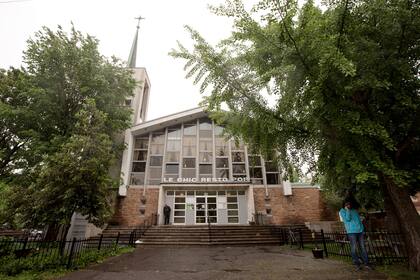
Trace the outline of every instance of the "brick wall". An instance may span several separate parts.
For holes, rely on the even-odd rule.
[[[127,196],[117,198],[115,213],[112,219],[112,223],[117,224],[124,226],[135,226],[139,225],[143,222],[146,217],[149,217],[153,214],[157,213],[159,192],[159,189],[146,189],[145,195],[143,196],[143,188],[128,188],[127,192]],[[145,203],[143,203],[142,199],[145,199]],[[144,212],[140,211],[144,209]]]
[[[254,188],[254,195],[255,211],[266,213],[266,209],[271,209],[271,217],[268,221],[273,224],[293,224],[317,221],[328,221],[337,220],[336,213],[332,212],[327,208],[320,195],[319,189],[313,188],[293,188],[293,195],[289,196],[284,196],[282,187],[268,188],[269,195],[267,200],[265,197],[265,188]],[[111,223],[126,226],[136,226],[141,224],[145,218],[157,213],[158,203],[159,189],[147,189],[144,197],[142,188],[128,188],[126,197],[119,197],[116,203],[114,216]],[[146,199],[145,205],[142,202],[142,198]],[[144,209],[144,214],[141,213],[140,209]]]
[[[292,196],[284,196],[282,187],[268,188],[268,198],[265,197],[265,188],[254,188],[254,200],[256,212],[262,213],[266,213],[266,209],[271,209],[271,216],[269,219],[269,223],[276,224],[294,224],[315,221],[337,220],[336,215],[327,208],[320,195],[319,189],[315,188],[293,188]]]

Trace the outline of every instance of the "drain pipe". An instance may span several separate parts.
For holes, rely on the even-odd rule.
[[[268,198],[269,195],[268,190],[266,174],[265,161],[265,160],[262,156],[261,159],[262,172],[264,176],[263,177],[263,183],[265,191],[265,198]]]

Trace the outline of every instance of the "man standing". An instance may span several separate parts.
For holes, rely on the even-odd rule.
[[[351,247],[351,254],[354,266],[356,264],[356,271],[361,269],[358,253],[357,255],[357,249],[359,246],[360,250],[361,258],[367,269],[372,269],[369,265],[368,256],[365,248],[364,239],[364,227],[361,221],[359,214],[357,210],[352,208],[352,205],[350,201],[346,201],[343,208],[339,211],[340,218],[344,223],[345,227]]]
[[[165,218],[164,223],[166,225],[168,225],[170,220],[170,215],[171,209],[166,203],[163,209],[164,215],[164,220]]]

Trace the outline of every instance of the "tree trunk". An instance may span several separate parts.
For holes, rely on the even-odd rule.
[[[385,219],[385,223],[384,225],[386,229],[392,232],[402,232],[402,229],[401,224],[398,217],[397,218],[396,210],[390,196],[388,191],[387,191],[385,182],[383,182],[383,186],[384,204],[386,215]]]
[[[395,211],[395,213],[399,221],[406,245],[410,270],[415,271],[420,271],[420,218],[411,200],[407,189],[397,186],[391,178],[384,176],[384,181],[386,185],[386,190]]]

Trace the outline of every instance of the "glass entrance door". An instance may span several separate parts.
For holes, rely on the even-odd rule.
[[[175,194],[174,208],[173,215],[173,223],[176,224],[185,224],[185,206],[186,200],[185,195],[185,191],[176,191]]]
[[[215,223],[217,223],[217,199],[215,195],[213,196],[209,196],[206,194],[202,196],[196,196],[196,224]]]
[[[205,224],[206,222],[206,197],[204,196],[197,196],[196,199],[196,224]]]

